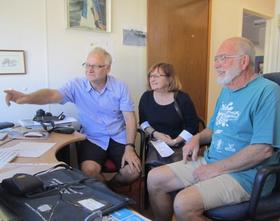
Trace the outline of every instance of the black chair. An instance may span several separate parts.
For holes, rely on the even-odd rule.
[[[225,206],[217,208],[211,209],[205,212],[206,216],[214,220],[232,221],[253,220],[272,220],[276,218],[280,217],[280,160],[279,163],[275,165],[272,165],[259,169],[255,178],[253,189],[250,200],[248,201],[237,204]],[[275,187],[273,191],[270,195],[265,197],[261,197],[261,194],[266,178],[272,174],[276,175],[277,179]],[[263,77],[273,81],[280,85],[280,72],[278,73],[274,73],[264,74]]]

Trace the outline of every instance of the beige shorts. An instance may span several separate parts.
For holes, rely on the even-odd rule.
[[[170,168],[182,182],[186,188],[187,187],[193,185],[197,188],[200,193],[201,194],[205,210],[229,204],[233,204],[248,200],[250,196],[242,187],[231,175],[225,174],[203,181],[199,182],[195,182],[192,174],[193,174],[194,169],[201,165],[206,163],[203,157],[199,157],[197,161],[191,161],[186,163],[186,164],[182,161],[176,162],[168,165]]]

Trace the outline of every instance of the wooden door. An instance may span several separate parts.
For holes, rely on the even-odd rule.
[[[204,119],[206,119],[207,95],[208,77],[207,72],[208,68],[208,31],[209,9],[209,0],[148,0],[148,27],[147,34],[148,64],[149,68],[153,64],[159,62],[167,62],[173,64],[185,91],[190,95],[195,104],[198,114]]]

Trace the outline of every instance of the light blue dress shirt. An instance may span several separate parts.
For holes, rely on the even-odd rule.
[[[67,83],[62,87],[59,90],[63,98],[60,103],[63,104],[67,102],[71,102],[75,104],[77,108],[80,122],[83,128],[82,133],[86,135],[87,139],[101,147],[105,150],[108,148],[110,137],[117,142],[124,144],[126,143],[126,134],[124,118],[122,112],[134,112],[134,105],[129,93],[127,85],[112,76],[108,76],[105,87],[99,92],[93,89],[89,81],[85,78],[77,78]]]

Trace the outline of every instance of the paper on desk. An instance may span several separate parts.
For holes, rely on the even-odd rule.
[[[16,156],[21,157],[39,157],[45,153],[47,151],[52,148],[55,144],[56,143],[52,143],[34,142],[19,142],[19,143],[13,146],[9,147],[9,149],[13,149],[17,151],[18,155]]]
[[[88,199],[84,199],[77,202],[82,205],[84,207],[92,211],[99,209],[104,206],[106,205],[102,203],[95,200],[96,199],[90,198],[86,198]]]
[[[157,151],[160,155],[162,157],[167,157],[171,156],[174,152],[165,142],[160,140],[155,140],[157,141],[151,141],[151,142]]]

